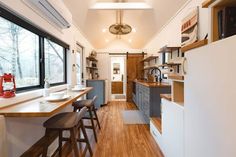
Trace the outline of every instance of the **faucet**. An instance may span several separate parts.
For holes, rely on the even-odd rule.
[[[153,69],[151,71],[151,75],[153,75],[153,71],[156,70],[158,70],[159,71],[159,75],[155,75],[156,78],[158,78],[158,82],[162,82],[162,73],[160,69],[158,68]]]

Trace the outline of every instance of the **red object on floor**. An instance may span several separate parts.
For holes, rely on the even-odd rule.
[[[16,88],[15,79],[14,75],[10,74],[11,73],[7,74],[6,73],[2,76],[0,76],[0,97],[6,98],[10,98],[15,96]]]

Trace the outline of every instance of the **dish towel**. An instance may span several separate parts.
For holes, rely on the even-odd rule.
[[[7,141],[6,134],[7,136],[6,132],[6,128],[5,117],[0,115],[0,157],[7,157]]]

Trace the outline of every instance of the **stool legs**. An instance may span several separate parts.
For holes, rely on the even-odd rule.
[[[59,153],[59,157],[62,157],[62,131],[59,131],[59,139],[58,137],[59,141],[59,148],[58,146]]]
[[[81,128],[84,138],[86,145],[89,151],[91,157],[93,156],[93,154],[90,143],[89,144],[89,140],[84,126],[83,121],[81,121]]]
[[[45,131],[45,134],[46,142],[43,148],[43,150],[42,157],[47,157],[47,153],[49,145],[47,141],[48,141],[49,131],[47,128]]]
[[[97,141],[97,139],[96,128],[95,128],[93,116],[91,107],[90,106],[88,110],[90,117],[92,127],[91,125],[91,127],[93,131],[95,139],[96,143]]]
[[[97,122],[99,129],[101,129],[100,123],[98,118],[97,113],[95,107],[93,107],[93,111],[95,116],[95,119]]]
[[[71,128],[73,129],[70,129],[70,134],[72,147],[74,151],[74,156],[77,157],[79,156],[79,153],[77,145],[76,136],[75,128]]]

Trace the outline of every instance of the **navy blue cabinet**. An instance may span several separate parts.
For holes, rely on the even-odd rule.
[[[98,109],[101,105],[105,104],[105,80],[86,80],[86,86],[89,87],[93,87],[93,91],[92,89],[87,95],[87,99],[92,99],[96,94],[97,98],[95,102],[96,109],[97,107]]]
[[[150,121],[149,118],[152,117],[161,117],[161,101],[160,94],[167,94],[171,93],[171,86],[151,86],[149,87],[137,82],[136,85],[136,89],[135,102],[139,110],[142,111],[143,114],[146,121],[148,122]]]

